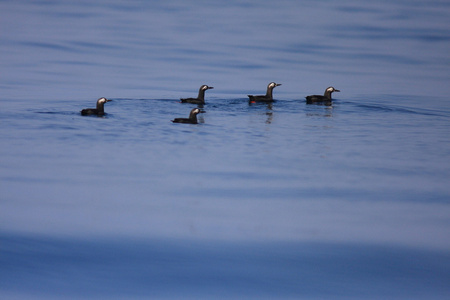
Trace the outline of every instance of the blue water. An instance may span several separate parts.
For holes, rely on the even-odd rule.
[[[2,299],[231,299],[446,299],[450,297],[450,170],[450,102],[448,98],[450,74],[450,4],[446,1],[342,1],[163,1],[0,1],[0,295]],[[195,97],[201,84],[211,85],[198,125],[170,123],[173,118],[186,116],[196,105],[179,103],[179,97]],[[304,96],[322,93],[330,84],[339,89],[332,106],[305,105]],[[271,80],[283,84],[274,90],[275,104],[248,104],[247,94],[262,94]],[[82,117],[78,111],[94,105],[99,96],[114,99],[105,105],[106,117]]]

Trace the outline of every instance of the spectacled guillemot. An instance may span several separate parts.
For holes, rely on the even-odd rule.
[[[104,109],[104,104],[107,102],[109,102],[113,100],[109,100],[103,97],[97,100],[96,108],[88,108],[81,110],[81,115],[96,115],[100,116],[105,114]]]
[[[205,100],[204,99],[205,95],[205,91],[209,89],[213,89],[215,87],[211,87],[207,85],[202,85],[199,90],[198,97],[196,98],[184,98],[180,99],[182,103],[186,103],[201,104],[205,104]]]
[[[320,102],[331,102],[332,100],[331,94],[334,92],[340,92],[340,90],[338,90],[331,86],[326,89],[323,96],[321,95],[312,95],[304,97],[306,98],[307,105],[308,104],[310,104]]]
[[[189,118],[176,118],[171,122],[175,123],[185,123],[196,124],[198,123],[197,118],[197,114],[198,114],[204,111],[202,111],[198,108],[193,108],[195,109],[192,109],[189,115]]]
[[[273,99],[272,92],[275,87],[281,85],[274,82],[268,83],[266,95],[258,95],[256,96],[252,95],[248,95],[250,103],[251,102],[271,102],[275,101]]]

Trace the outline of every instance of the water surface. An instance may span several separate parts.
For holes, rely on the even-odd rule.
[[[389,299],[444,299],[449,297],[449,211],[450,105],[448,100],[449,62],[449,4],[444,1],[345,1],[337,3],[329,1],[278,2],[206,1],[125,2],[117,1],[6,1],[0,2],[0,65],[0,181],[0,294],[6,298],[126,298]],[[211,85],[198,125],[170,123],[172,118],[185,117],[197,105],[179,103],[179,98],[195,96],[201,84]],[[303,96],[322,93],[330,84],[340,89],[332,106],[306,105]],[[263,94],[270,80],[283,84],[274,90],[275,104],[248,104],[247,94]],[[97,98],[104,96],[114,100],[105,105],[106,117],[81,117],[80,109],[94,106]]]

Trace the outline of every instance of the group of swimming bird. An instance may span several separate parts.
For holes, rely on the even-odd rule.
[[[306,104],[323,103],[330,106],[332,99],[331,95],[334,92],[340,92],[340,91],[331,86],[325,90],[324,95],[314,95],[306,96]],[[273,89],[282,84],[272,82],[268,84],[266,94],[264,95],[248,95],[249,99],[249,103],[264,102],[268,103],[273,101]],[[104,109],[104,104],[111,101],[103,97],[97,100],[96,108],[89,108],[81,110],[81,115],[94,115],[101,116],[105,114]],[[202,105],[205,104],[205,91],[214,88],[207,85],[202,85],[199,90],[198,97],[196,98],[184,98],[180,99],[182,103],[189,103]],[[176,118],[171,122],[178,123],[184,123],[197,124],[197,114],[204,112],[198,108],[192,109],[188,118]]]

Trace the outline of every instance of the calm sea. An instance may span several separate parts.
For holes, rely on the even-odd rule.
[[[450,33],[450,2],[437,0],[387,1],[102,1],[0,1],[0,299],[450,299]],[[195,97],[202,83],[215,87],[206,92],[206,103],[197,125],[170,123],[173,118],[187,116],[196,105],[179,103],[179,97]],[[340,89],[332,106],[306,105],[304,96],[323,93],[328,85]],[[247,94],[263,94],[271,81],[283,84],[274,90],[274,104],[249,104]],[[106,117],[82,117],[79,110],[94,106],[100,96],[114,100],[105,105]]]

